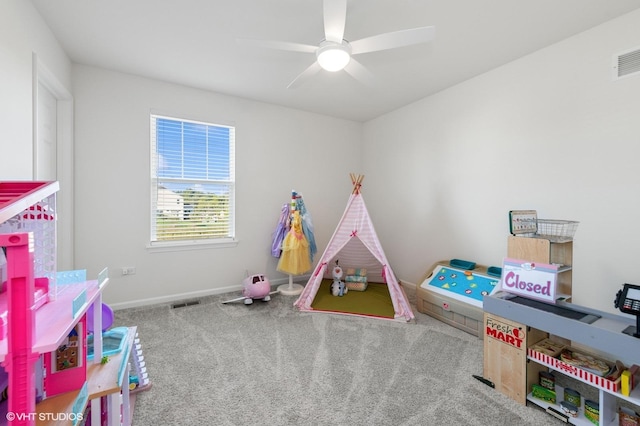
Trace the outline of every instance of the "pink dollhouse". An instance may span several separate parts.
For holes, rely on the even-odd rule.
[[[39,407],[41,401],[69,393],[75,396],[72,404],[60,406],[72,426],[82,419],[89,396],[87,380],[87,334],[86,311],[94,304],[101,306],[101,292],[108,282],[106,269],[93,281],[64,279],[59,284],[56,269],[56,218],[55,195],[59,187],[57,182],[0,182],[0,366],[0,385],[2,393],[0,400],[0,424],[19,425],[34,425],[37,420],[46,424],[47,416]],[[94,335],[94,362],[98,363],[102,356],[101,332]],[[92,317],[94,329],[101,330],[101,317],[98,313]],[[129,424],[128,416],[124,416],[122,424]],[[121,424],[120,414],[116,424]]]

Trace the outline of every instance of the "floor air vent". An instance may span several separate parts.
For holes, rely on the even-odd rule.
[[[172,304],[171,307],[172,309],[181,308],[200,304],[200,300],[196,300],[194,301],[183,302]]]
[[[614,56],[614,79],[618,79],[634,75],[640,75],[640,46],[631,50],[620,53]]]

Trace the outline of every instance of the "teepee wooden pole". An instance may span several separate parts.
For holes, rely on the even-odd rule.
[[[350,177],[353,185],[353,189],[352,193],[355,194],[359,194],[363,179],[364,179],[364,175],[357,175],[353,173],[350,173]]]

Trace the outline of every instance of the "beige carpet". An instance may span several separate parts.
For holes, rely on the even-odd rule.
[[[560,424],[538,408],[518,405],[498,392],[472,378],[472,374],[482,374],[483,341],[416,311],[416,322],[407,324],[388,320],[319,313],[300,313],[292,305],[295,298],[276,294],[270,302],[256,302],[248,307],[240,303],[221,304],[237,294],[201,298],[201,304],[176,309],[166,306],[116,311],[115,325],[137,325],[152,385],[149,390],[138,393],[133,418],[134,426],[195,425],[522,425],[540,426]]]

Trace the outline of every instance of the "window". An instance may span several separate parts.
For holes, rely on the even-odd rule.
[[[151,246],[176,245],[234,241],[235,236],[234,221],[235,169],[234,165],[235,147],[235,131],[233,127],[160,116],[151,114]]]

